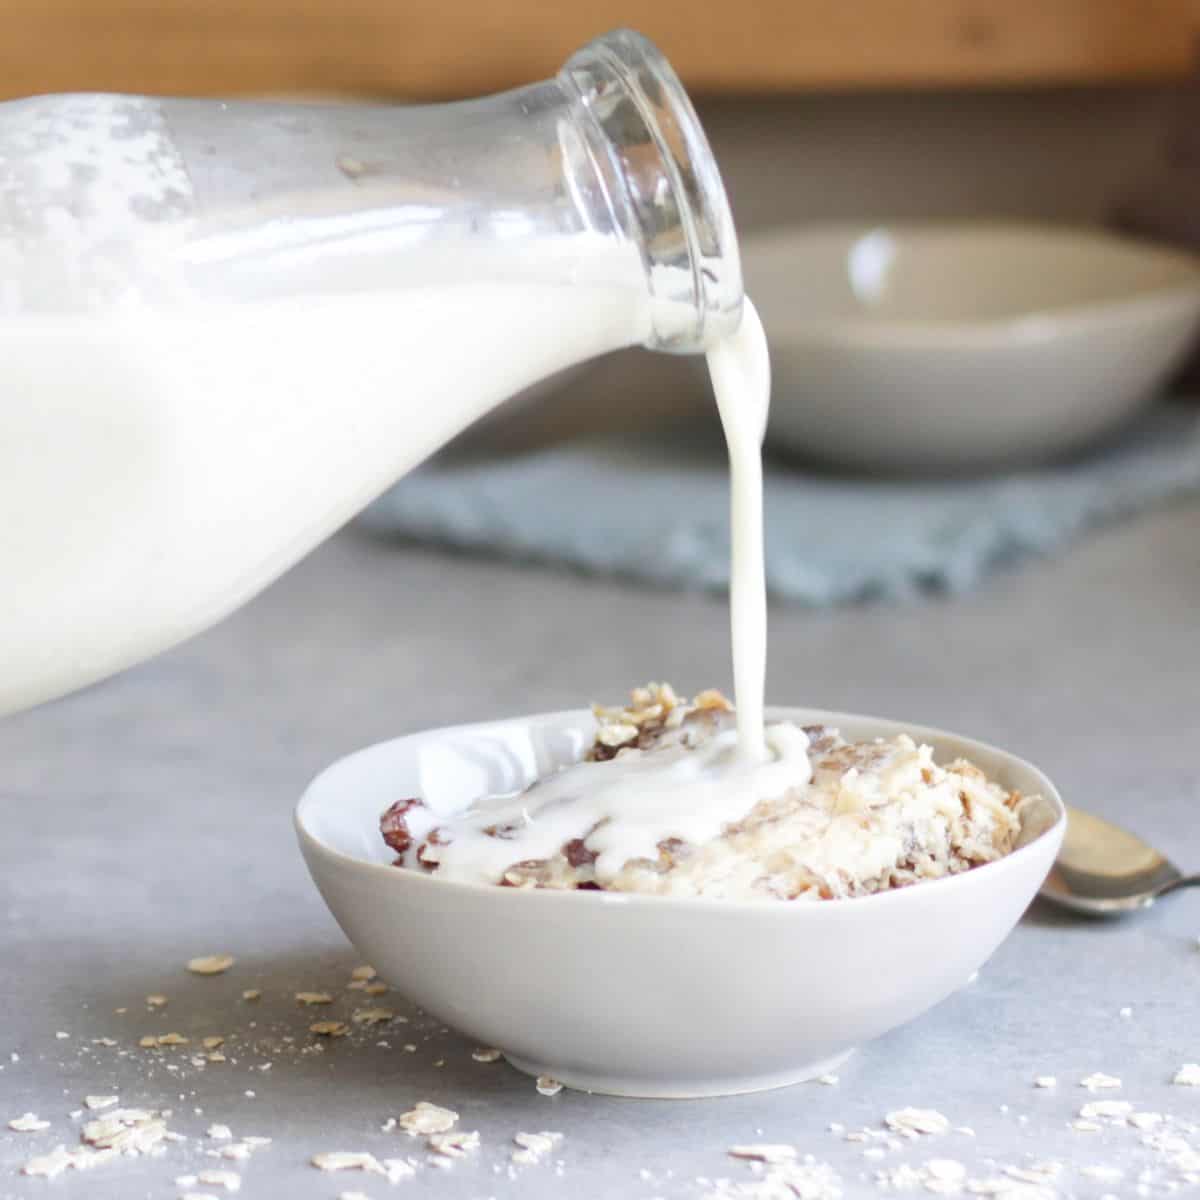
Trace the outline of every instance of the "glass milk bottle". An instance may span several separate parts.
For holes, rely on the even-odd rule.
[[[486,99],[438,106],[294,105],[97,95],[37,97],[0,105],[0,713],[22,708],[106,676],[213,624],[255,594],[420,460],[511,394],[572,364],[625,345],[695,354],[739,324],[742,292],[732,219],[716,166],[691,106],[670,66],[647,40],[624,30],[597,40],[572,57],[554,79]]]

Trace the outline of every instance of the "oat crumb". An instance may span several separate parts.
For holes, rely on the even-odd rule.
[[[1079,1086],[1083,1087],[1090,1091],[1109,1089],[1119,1089],[1122,1085],[1120,1078],[1101,1072],[1096,1072],[1081,1079]]]
[[[39,1132],[50,1128],[51,1122],[40,1118],[32,1112],[27,1112],[22,1115],[8,1121],[8,1128],[17,1132]]]
[[[888,1113],[885,1119],[887,1126],[892,1129],[904,1133],[932,1135],[946,1133],[950,1127],[950,1121],[942,1114],[934,1110],[921,1109],[909,1107]]]
[[[309,1031],[316,1036],[329,1037],[340,1037],[348,1033],[348,1027],[344,1022],[333,1020],[315,1022],[309,1026]]]
[[[1057,1087],[1057,1078],[1052,1075],[1040,1075],[1035,1077],[1034,1082],[1035,1087],[1041,1089],[1051,1089]]]
[[[473,1131],[449,1131],[431,1133],[427,1140],[427,1147],[436,1154],[449,1158],[463,1158],[478,1148],[480,1141],[480,1133]]]
[[[495,1048],[478,1048],[473,1051],[471,1056],[473,1060],[482,1063],[493,1063],[499,1061],[502,1057],[502,1051]]]
[[[563,1084],[555,1079],[547,1075],[539,1075],[536,1080],[535,1086],[538,1093],[544,1096],[551,1097],[558,1095],[563,1089]]]
[[[727,1153],[730,1157],[772,1164],[790,1161],[796,1158],[797,1154],[795,1147],[784,1144],[743,1144],[729,1147]]]
[[[398,1123],[403,1130],[413,1136],[438,1134],[450,1131],[459,1119],[458,1113],[426,1101],[419,1101],[414,1108],[400,1115]]]
[[[226,954],[219,954],[196,957],[189,960],[186,965],[188,971],[200,975],[214,975],[223,973],[231,968],[235,962],[234,956]]]
[[[518,1132],[512,1139],[518,1148],[512,1152],[511,1159],[513,1163],[520,1165],[532,1165],[537,1163],[554,1149],[563,1136],[560,1132],[543,1131],[536,1133]]]
[[[306,1006],[324,1005],[333,1003],[333,997],[330,993],[313,991],[302,991],[295,994],[295,1000],[300,1004]]]
[[[242,991],[242,1000],[250,1002],[260,1000],[262,994],[260,989],[256,988],[249,988]]]
[[[375,1025],[388,1023],[393,1019],[394,1013],[389,1009],[381,1007],[375,1007],[355,1010],[352,1015],[353,1023],[370,1027]]]
[[[84,1097],[84,1104],[87,1109],[94,1111],[108,1108],[118,1103],[119,1097],[115,1095],[88,1095]]]
[[[369,982],[375,979],[377,975],[376,969],[369,965],[361,965],[355,967],[351,972],[351,978],[355,980]]]
[[[228,1125],[215,1123],[210,1125],[206,1132],[208,1137],[215,1140],[230,1140],[233,1136],[231,1128]]]
[[[197,1177],[199,1182],[213,1186],[223,1187],[226,1191],[235,1192],[240,1189],[242,1181],[240,1175],[233,1171],[220,1169],[208,1169],[198,1172]]]

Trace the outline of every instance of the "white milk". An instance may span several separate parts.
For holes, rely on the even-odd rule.
[[[706,359],[727,444],[730,467],[731,507],[731,576],[730,589],[731,635],[739,752],[752,762],[768,757],[764,737],[765,680],[767,645],[767,610],[764,555],[762,449],[768,417],[770,390],[770,363],[765,333],[753,303],[746,297],[740,329],[710,349]]]
[[[461,428],[511,394],[571,363],[648,337],[647,316],[618,288],[467,281],[402,290],[212,305],[171,312],[7,316],[0,330],[0,713],[21,708],[103,677],[191,635],[231,612]]]
[[[709,369],[728,448],[731,486],[731,628],[737,716],[737,732],[720,733],[695,748],[685,744],[651,750],[627,749],[608,761],[576,763],[544,779],[528,792],[486,798],[442,825],[439,843],[421,848],[423,862],[437,862],[439,877],[466,882],[497,883],[514,863],[551,859],[577,837],[594,856],[595,878],[602,887],[613,880],[631,859],[656,859],[660,843],[674,839],[701,846],[746,817],[757,804],[811,781],[807,734],[793,724],[765,726],[764,701],[767,637],[761,448],[769,412],[770,370],[765,334],[754,307],[747,298],[740,330],[708,351]],[[416,812],[409,827],[414,843],[403,857],[407,865],[416,866],[418,844],[438,822],[432,813]]]

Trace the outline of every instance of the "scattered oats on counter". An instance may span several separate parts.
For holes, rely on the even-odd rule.
[[[27,1112],[22,1115],[8,1121],[8,1128],[17,1132],[39,1132],[51,1127],[51,1122],[40,1118],[32,1112]]]
[[[743,1144],[729,1147],[727,1153],[730,1157],[755,1161],[769,1164],[773,1164],[790,1161],[798,1157],[795,1147],[784,1144]]]
[[[1187,1063],[1180,1067],[1172,1079],[1173,1085],[1200,1087],[1200,1064],[1194,1063]]]
[[[407,1133],[413,1136],[444,1133],[452,1129],[459,1119],[458,1113],[426,1101],[420,1101],[410,1110],[402,1114],[398,1121],[399,1126]]]
[[[207,1169],[197,1172],[198,1182],[208,1185],[222,1187],[227,1191],[234,1192],[240,1190],[242,1180],[240,1175],[233,1171],[221,1169]]]
[[[22,1166],[21,1173],[28,1176],[39,1176],[47,1178],[54,1178],[68,1169],[83,1170],[99,1165],[116,1157],[116,1150],[92,1150],[86,1147],[70,1150],[61,1144],[47,1154],[34,1157]]]
[[[950,1128],[950,1121],[942,1114],[934,1110],[921,1109],[909,1107],[891,1112],[886,1115],[885,1120],[888,1127],[899,1132],[905,1132],[921,1135],[934,1135],[946,1133]]]
[[[547,1075],[539,1075],[535,1082],[535,1086],[538,1093],[544,1096],[551,1097],[558,1095],[563,1089],[563,1084],[555,1079]]]
[[[367,984],[363,990],[367,995],[376,996],[384,994],[388,992],[389,988],[387,984],[379,981],[374,981]]]
[[[536,1133],[518,1132],[512,1140],[518,1148],[512,1152],[511,1161],[519,1165],[534,1165],[551,1152],[564,1136],[561,1132],[543,1131]]]
[[[495,1048],[478,1048],[473,1051],[471,1056],[474,1061],[482,1063],[493,1063],[499,1061],[502,1057],[502,1051]]]
[[[115,1095],[88,1095],[84,1097],[84,1104],[87,1109],[94,1111],[111,1107],[119,1102],[119,1097]]]
[[[231,1128],[228,1125],[215,1123],[209,1126],[206,1132],[208,1137],[215,1140],[231,1140],[233,1136]]]
[[[1057,1077],[1050,1075],[1040,1075],[1034,1078],[1034,1087],[1041,1089],[1051,1089],[1057,1087]]]
[[[1120,1078],[1101,1072],[1095,1072],[1081,1079],[1079,1086],[1083,1087],[1090,1091],[1109,1089],[1118,1089],[1123,1085]]]
[[[432,1132],[427,1139],[427,1147],[435,1154],[454,1159],[464,1158],[480,1146],[480,1133],[473,1131]]]
[[[260,1000],[262,994],[260,989],[256,988],[249,988],[242,991],[242,1000],[250,1002]]]
[[[158,1046],[180,1046],[190,1044],[190,1039],[176,1032],[168,1032],[168,1033],[157,1037],[155,1041]]]
[[[782,1200],[786,1197],[790,1200],[842,1200],[844,1194],[838,1174],[830,1166],[818,1162],[809,1154],[802,1160],[769,1165],[763,1171],[763,1163],[749,1163],[751,1169],[762,1172],[751,1180],[700,1180],[705,1184],[711,1183],[713,1189],[704,1194],[704,1200]]]
[[[368,982],[373,980],[378,976],[376,971],[371,965],[360,965],[352,969],[351,974],[351,979]]]
[[[384,1173],[382,1165],[374,1155],[366,1152],[326,1152],[314,1155],[311,1160],[312,1165],[323,1171],[331,1172],[356,1169],[382,1174]]]
[[[1108,1119],[1118,1119],[1122,1121],[1134,1110],[1131,1102],[1119,1100],[1103,1100],[1087,1103],[1080,1109],[1079,1116],[1085,1120]]]
[[[159,994],[150,994],[145,997],[145,1002],[148,1007],[155,1008],[163,1007],[167,1005],[168,999],[165,995]]]
[[[226,954],[217,954],[192,958],[186,963],[187,970],[195,974],[209,976],[223,973],[230,969],[236,961],[233,956]]]
[[[132,1156],[162,1152],[161,1143],[166,1140],[167,1130],[165,1121],[160,1114],[141,1108],[119,1109],[108,1111],[105,1116],[86,1122],[80,1135],[84,1142],[100,1150],[110,1149],[115,1152]]]
[[[349,1032],[349,1028],[344,1022],[333,1020],[315,1022],[309,1025],[309,1032],[317,1036],[334,1038],[343,1036]]]
[[[333,1003],[333,997],[329,992],[306,991],[302,991],[295,994],[295,1000],[300,1004],[306,1006],[325,1005]]]
[[[351,1019],[354,1024],[368,1026],[368,1027],[393,1021],[394,1014],[392,1010],[381,1007],[358,1009],[353,1012]]]

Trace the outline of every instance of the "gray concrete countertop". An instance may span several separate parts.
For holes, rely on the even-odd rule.
[[[837,1173],[845,1197],[883,1195],[876,1173],[937,1159],[959,1159],[977,1180],[1047,1159],[1063,1164],[1053,1188],[1009,1195],[1164,1196],[1200,1171],[1200,1089],[1171,1085],[1180,1064],[1200,1061],[1200,893],[1186,893],[1122,924],[1080,924],[1036,906],[971,987],[850,1059],[835,1087],[807,1084],[771,1093],[694,1103],[615,1100],[566,1092],[548,1099],[507,1065],[474,1062],[470,1044],[413,1013],[394,993],[376,1000],[413,1019],[340,1038],[314,1054],[307,1028],[312,1019],[347,1016],[365,997],[344,987],[357,960],[308,882],[290,830],[290,808],[308,778],[331,759],[366,743],[431,724],[577,705],[654,676],[688,689],[728,682],[727,614],[723,603],[383,544],[352,530],[335,538],[247,609],[196,641],[104,685],[0,724],[0,795],[7,824],[0,843],[0,1197],[171,1198],[187,1192],[224,1196],[220,1185],[174,1183],[209,1167],[238,1170],[245,1198],[393,1194],[378,1175],[319,1173],[308,1160],[321,1150],[419,1156],[419,1144],[379,1126],[423,1098],[451,1106],[483,1137],[478,1154],[446,1171],[423,1166],[393,1193],[462,1200],[572,1196],[584,1200],[706,1197],[719,1179],[752,1183],[753,1170],[725,1155],[731,1143],[787,1142]],[[973,596],[907,607],[773,613],[770,697],[939,724],[1007,746],[1045,767],[1070,800],[1133,825],[1191,868],[1200,867],[1200,620],[1200,507],[1181,506],[1094,536],[1064,557],[999,576]],[[173,1109],[168,1125],[187,1137],[156,1157],[124,1158],[50,1181],[18,1175],[21,1163],[59,1143],[78,1144],[82,1096],[110,1092],[129,1105]],[[848,1141],[835,1127],[879,1129],[886,1112],[908,1105],[933,1108],[971,1130],[902,1143]],[[1173,1116],[1166,1137],[1119,1122],[1089,1132],[1070,1128],[1081,1105],[1102,1098]],[[274,1140],[243,1162],[206,1157],[210,1121]],[[548,1163],[508,1171],[512,1134],[543,1129],[566,1134]],[[220,951],[238,958],[228,974],[203,979],[185,972],[188,958]],[[203,1035],[225,1035],[227,1062],[192,1065]],[[193,1039],[187,1048],[142,1050],[137,1039],[173,1031]],[[45,1132],[13,1133],[4,1124],[29,1109],[52,1123]],[[1121,1077],[1123,1087],[1091,1095],[1078,1081],[1097,1070]],[[296,990],[332,991],[329,1008],[300,1009]],[[818,1186],[747,1194],[825,1197]],[[1058,1077],[1055,1089],[1032,1087],[1041,1073]]]

